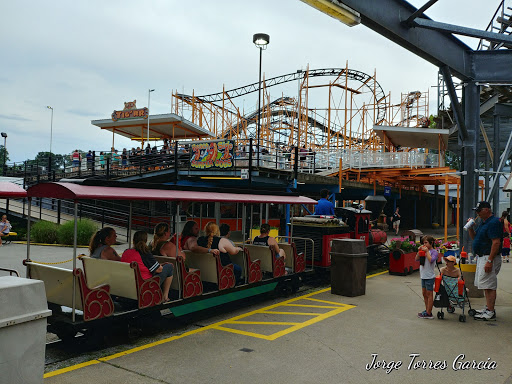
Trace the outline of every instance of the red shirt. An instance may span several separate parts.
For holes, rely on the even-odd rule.
[[[134,249],[128,249],[123,252],[123,253],[121,257],[121,262],[131,263],[133,261],[137,262],[138,265],[141,273],[142,278],[146,280],[152,277],[152,275],[144,264],[140,255],[139,252]]]

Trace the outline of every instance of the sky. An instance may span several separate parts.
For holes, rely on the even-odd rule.
[[[263,71],[268,78],[294,72],[299,69],[342,68],[348,60],[349,68],[372,74],[377,70],[377,79],[386,94],[390,92],[398,103],[400,93],[418,90],[430,93],[431,113],[435,113],[437,68],[362,25],[351,28],[298,0],[261,0],[257,2],[226,0],[189,2],[170,0],[137,1],[133,0],[83,1],[48,0],[43,1],[3,1],[0,31],[2,54],[0,62],[0,131],[8,134],[6,145],[12,163],[34,158],[39,151],[50,151],[50,140],[53,153],[69,154],[75,149],[109,150],[113,136],[92,125],[91,120],[110,118],[111,113],[124,107],[123,102],[137,100],[138,109],[148,105],[148,89],[156,89],[151,93],[150,114],[169,113],[172,92],[200,95],[214,93],[258,82],[259,52],[252,42],[252,34],[262,32],[270,35],[270,43],[263,55]],[[425,13],[433,20],[485,30],[499,4],[499,0],[440,0]],[[118,136],[114,145],[119,148],[135,146],[134,142]],[[476,48],[478,40],[463,38],[470,47]],[[427,0],[411,0],[411,4],[419,8]],[[53,106],[53,125],[48,107]]]

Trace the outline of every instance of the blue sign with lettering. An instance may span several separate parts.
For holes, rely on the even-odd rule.
[[[384,196],[391,196],[391,187],[389,186],[384,186]]]

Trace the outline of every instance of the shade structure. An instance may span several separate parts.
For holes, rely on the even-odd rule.
[[[20,186],[16,184],[9,182],[0,182],[0,198],[22,198],[27,197],[27,192]]]
[[[112,187],[83,185],[71,183],[56,183],[42,183],[29,188],[27,192],[29,197],[41,197],[77,200],[97,199],[102,200],[133,200],[156,201],[174,201],[207,202],[243,203],[254,204],[265,203],[284,204],[317,204],[317,201],[307,197],[292,195],[245,194],[214,192],[206,192],[183,190],[173,190],[157,189]]]
[[[161,140],[165,138],[178,140],[187,139],[207,138],[215,136],[211,132],[184,118],[172,113],[167,114],[149,115],[150,123],[149,136],[147,131],[148,125],[148,120],[144,118],[140,118],[120,119],[116,121],[110,119],[94,120],[90,123],[100,128],[128,138],[134,140],[146,140],[148,136],[150,140]]]

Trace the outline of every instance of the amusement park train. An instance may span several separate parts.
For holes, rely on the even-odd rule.
[[[249,244],[245,236],[248,222],[252,226],[252,218],[246,214],[251,205],[269,204],[291,206],[316,204],[314,200],[291,193],[277,195],[263,192],[235,193],[177,189],[158,189],[135,187],[90,185],[86,182],[80,183],[53,182],[37,184],[26,191],[8,183],[0,183],[0,198],[28,198],[29,216],[31,208],[30,200],[36,198],[48,198],[72,201],[74,206],[74,220],[78,222],[78,205],[80,201],[95,200],[115,200],[129,203],[128,238],[130,238],[132,218],[132,203],[141,201],[174,202],[176,209],[168,218],[176,229],[181,205],[191,203],[239,203],[242,207],[240,253],[231,256],[232,262],[242,267],[241,281],[236,282],[233,264],[223,265],[219,256],[211,253],[201,254],[186,251],[186,261],[179,254],[175,257],[157,256],[159,262],[171,263],[174,269],[170,298],[166,303],[157,277],[143,279],[137,262],[128,263],[77,256],[75,224],[75,246],[73,250],[73,269],[65,269],[32,261],[30,253],[30,223],[27,229],[27,256],[24,262],[27,277],[44,281],[47,299],[52,314],[48,319],[48,330],[63,339],[73,338],[77,333],[106,329],[139,321],[151,314],[177,317],[263,293],[277,291],[295,291],[300,285],[303,278],[330,266],[330,250],[333,239],[340,238],[364,239],[368,249],[369,268],[384,266],[390,254],[385,246],[386,236],[384,232],[370,229],[371,211],[357,208],[337,208],[336,214],[343,219],[313,217],[302,219],[293,217],[293,209],[287,209],[291,214],[286,218],[289,223],[288,236],[279,236],[279,247],[285,251],[286,257],[275,254],[273,248]]]

